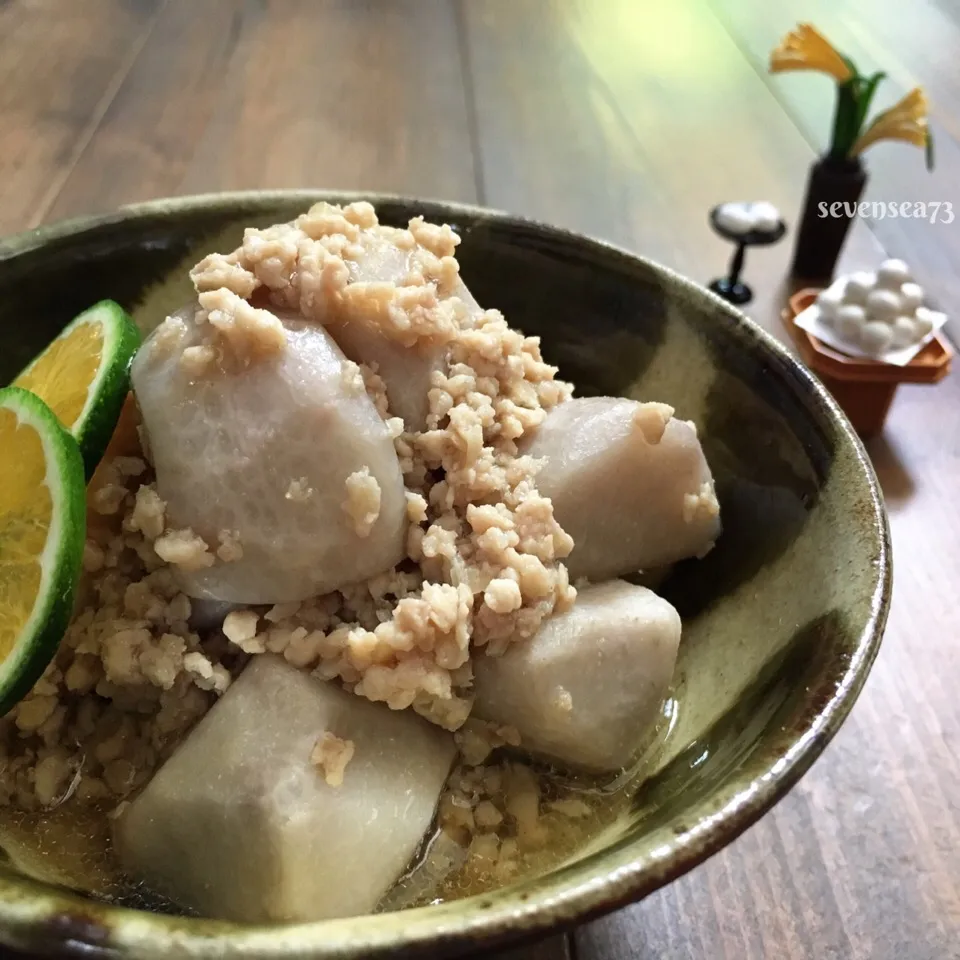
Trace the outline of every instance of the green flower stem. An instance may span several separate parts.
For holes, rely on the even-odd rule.
[[[859,87],[857,95],[858,103],[856,125],[853,143],[862,134],[866,118],[878,85],[886,76],[885,72],[879,71],[868,78],[856,77]]]
[[[837,98],[832,137],[829,150],[829,156],[836,161],[846,160],[862,126],[862,117],[860,109],[860,97],[862,93],[862,78],[855,74],[849,80],[837,86]]]

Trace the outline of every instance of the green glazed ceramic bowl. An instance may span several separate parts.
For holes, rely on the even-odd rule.
[[[562,869],[496,892],[430,908],[304,925],[265,928],[150,914],[97,902],[19,875],[9,864],[0,864],[0,941],[10,946],[95,957],[278,957],[342,958],[453,955],[574,923],[635,901],[687,871],[739,835],[791,788],[825,747],[854,703],[880,644],[892,582],[888,529],[877,484],[863,449],[843,415],[822,387],[768,335],[706,290],[649,261],[575,234],[476,208],[371,196],[385,222],[403,223],[416,213],[453,224],[462,234],[461,273],[481,304],[502,309],[513,326],[542,337],[544,353],[583,394],[609,394],[664,401],[697,423],[717,480],[725,532],[708,558],[678,565],[661,589],[685,617],[676,684],[677,722],[649,779],[633,798],[630,816]],[[0,382],[7,382],[74,314],[103,297],[117,299],[149,327],[189,297],[186,269],[204,252],[235,247],[245,226],[287,220],[318,199],[357,199],[333,194],[280,192],[202,196],[142,204],[107,216],[54,225],[0,242]]]

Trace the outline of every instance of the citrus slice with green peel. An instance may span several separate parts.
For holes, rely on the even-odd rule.
[[[85,484],[83,462],[77,443],[45,403],[27,391],[12,387],[0,389],[0,620],[0,715],[4,714],[29,691],[53,657],[70,620],[77,581],[80,573],[85,535]]]
[[[80,314],[11,384],[28,390],[42,399],[77,440],[83,457],[87,478],[91,476],[111,437],[129,388],[129,367],[140,341],[139,333],[132,320],[117,303],[105,299]]]

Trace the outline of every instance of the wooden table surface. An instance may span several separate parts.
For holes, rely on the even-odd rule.
[[[800,17],[811,19],[863,66],[890,72],[879,98],[884,106],[919,81],[931,95],[938,141],[938,171],[926,175],[919,150],[886,144],[871,151],[869,199],[951,201],[960,214],[960,16],[952,0],[790,0],[570,0],[379,0],[3,0],[0,14],[0,233],[162,195],[238,188],[321,187],[393,191],[490,205],[578,229],[620,243],[704,281],[722,271],[730,250],[706,228],[706,210],[721,199],[766,198],[795,216],[807,169],[829,126],[833,95],[828,81],[815,75],[766,76],[764,64],[771,45]],[[513,954],[538,960],[652,958],[940,960],[960,956],[960,451],[960,380],[956,374],[935,388],[901,387],[884,436],[869,445],[890,511],[896,567],[893,607],[883,650],[851,718],[811,774],[761,822],[705,865],[630,909]],[[960,311],[960,225],[887,220],[853,229],[842,266],[875,266],[884,253],[905,257],[944,309]],[[748,312],[777,335],[790,243],[749,254],[747,277],[759,294]]]

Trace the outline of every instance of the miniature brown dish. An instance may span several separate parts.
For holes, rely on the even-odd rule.
[[[663,400],[697,423],[716,478],[725,532],[706,559],[678,564],[659,588],[684,617],[684,634],[675,682],[676,722],[623,820],[560,870],[486,894],[426,908],[303,925],[264,927],[148,913],[104,903],[24,876],[10,863],[0,863],[0,943],[33,951],[92,957],[199,957],[354,958],[455,955],[574,924],[640,899],[703,861],[748,828],[796,783],[832,738],[855,701],[880,646],[892,586],[889,534],[878,486],[860,441],[830,394],[772,338],[710,292],[650,261],[576,234],[478,208],[370,195],[384,223],[403,223],[415,214],[451,223],[464,237],[459,253],[464,278],[482,305],[501,308],[513,326],[542,337],[544,354],[583,395],[604,394]],[[202,252],[235,247],[245,226],[287,220],[320,198],[345,202],[359,197],[317,192],[272,192],[204,196],[158,201],[36,230],[0,242],[1,366],[7,380],[80,309],[106,296],[118,300],[147,327],[189,298],[187,268]]]
[[[953,351],[943,331],[937,333],[907,365],[899,366],[867,358],[848,356],[834,349],[794,323],[795,319],[815,301],[822,288],[805,288],[792,295],[784,315],[785,325],[791,330],[803,360],[817,375],[840,405],[861,437],[867,440],[881,432],[898,386],[903,383],[934,384],[945,378],[950,370]]]

